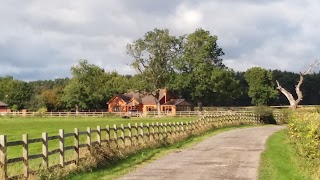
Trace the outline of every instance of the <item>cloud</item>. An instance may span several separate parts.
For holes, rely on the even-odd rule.
[[[277,69],[300,72],[314,59],[318,58],[320,26],[318,22],[320,3],[316,0],[297,1],[299,0],[260,0],[262,1],[245,0],[233,1],[229,0],[221,1],[211,1],[207,0],[199,1],[181,1],[175,0],[165,3],[159,0],[152,1],[144,0],[130,1],[105,0],[88,1],[82,0],[76,1],[66,1],[62,0],[50,1],[33,0],[26,2],[13,0],[1,2],[0,11],[0,21],[2,25],[0,29],[0,76],[9,75],[25,80],[49,79],[70,76],[70,67],[76,64],[79,59],[88,59],[89,63],[96,64],[109,71],[115,70],[123,74],[132,74],[136,72],[128,66],[133,59],[126,54],[125,45],[141,37],[148,31],[158,28],[168,28],[173,35],[181,35],[191,33],[198,28],[203,28],[218,36],[218,43],[223,49],[226,54],[223,58],[226,65],[238,71],[244,71],[253,66],[260,66],[264,68]]]

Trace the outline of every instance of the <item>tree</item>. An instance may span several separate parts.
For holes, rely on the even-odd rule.
[[[64,88],[63,95],[61,98],[66,104],[67,107],[71,108],[75,108],[76,111],[79,111],[79,109],[94,109],[101,108],[101,101],[106,101],[104,98],[104,85],[106,81],[106,78],[104,70],[97,66],[92,64],[89,64],[87,60],[80,60],[78,65],[71,68],[72,78],[67,86]]]
[[[271,99],[277,97],[277,92],[274,88],[274,84],[272,82],[272,71],[269,71],[265,69],[258,67],[254,67],[249,69],[245,72],[244,76],[249,86],[248,96],[252,98],[252,104],[257,105],[267,105],[270,100]]]
[[[170,72],[172,72],[172,61],[176,58],[178,50],[177,44],[177,39],[169,34],[169,29],[155,29],[152,31],[150,31],[145,34],[144,37],[137,40],[132,43],[127,45],[127,54],[135,59],[131,65],[137,72],[140,76],[139,77],[143,84],[135,89],[141,92],[153,96],[156,102],[158,113],[160,115],[159,91],[166,86],[167,79],[169,78]]]
[[[52,111],[52,110],[55,111],[57,110],[60,104],[59,93],[59,89],[57,88],[53,88],[55,89],[47,89],[43,90],[43,92],[41,94],[42,97],[46,108],[47,110]]]
[[[315,60],[309,67],[309,68],[304,71],[305,72],[299,74],[299,81],[297,85],[295,87],[295,91],[297,96],[296,100],[291,93],[281,86],[277,79],[276,81],[277,85],[276,89],[277,89],[284,95],[285,95],[288,100],[290,104],[290,106],[293,110],[297,108],[298,104],[303,100],[303,95],[301,90],[300,89],[301,86],[304,80],[304,76],[308,75],[312,73],[316,67],[320,65],[320,60]]]
[[[174,85],[175,89],[183,89],[189,91],[185,94],[190,94],[192,100],[195,101],[202,102],[208,100],[208,94],[212,93],[212,80],[211,82],[212,71],[217,67],[221,68],[225,68],[220,57],[224,54],[222,50],[217,44],[217,36],[211,35],[209,31],[206,31],[202,29],[197,29],[194,33],[184,36],[180,37],[181,49],[181,55],[176,58],[174,62],[174,66],[176,74],[175,81]]]
[[[15,104],[18,110],[25,108],[26,108],[32,94],[32,92],[30,86],[25,82],[13,79],[14,78],[10,76],[6,76],[8,77],[0,78],[0,99],[5,102],[11,107]]]
[[[213,97],[212,99],[215,99],[216,105],[224,106],[233,104],[235,100],[239,97],[240,93],[239,88],[240,88],[239,83],[240,82],[236,80],[236,75],[233,70],[217,67],[215,67],[212,71],[210,81],[211,89]]]

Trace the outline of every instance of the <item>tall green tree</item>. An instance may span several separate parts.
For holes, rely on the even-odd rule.
[[[158,112],[160,115],[160,103],[158,100],[159,94],[159,90],[165,87],[171,72],[172,72],[172,64],[173,60],[177,57],[178,49],[178,41],[175,37],[170,35],[168,29],[156,29],[148,32],[141,38],[137,40],[132,43],[127,45],[127,53],[134,59],[131,65],[137,72],[140,75],[139,78],[142,82],[141,86],[137,87],[139,91],[150,95],[154,96],[157,106]]]
[[[234,104],[236,100],[240,95],[241,91],[240,93],[239,87],[240,88],[239,82],[240,81],[236,80],[236,75],[234,71],[230,69],[227,69],[219,67],[215,67],[212,71],[210,82],[211,87],[210,88],[212,92],[209,94],[213,94],[212,95],[210,99],[215,102],[210,102],[213,104],[221,106],[229,106]]]
[[[97,66],[92,64],[89,64],[87,60],[80,60],[78,65],[71,67],[72,78],[67,86],[64,88],[63,95],[61,98],[64,103],[65,101],[67,108],[74,108],[77,112],[80,109],[88,110],[91,109],[96,109],[101,108],[100,105],[104,98],[104,85],[106,81],[106,78],[104,70]]]
[[[14,78],[10,76],[6,76],[8,77],[0,78],[0,99],[9,105],[9,107],[15,106],[19,110],[24,108],[28,108],[27,105],[32,95],[32,92],[30,86],[26,82],[18,80],[12,79]]]
[[[194,33],[181,37],[181,49],[182,55],[175,59],[174,64],[175,72],[177,72],[177,76],[175,78],[175,89],[183,89],[189,91],[186,93],[190,95],[193,101],[202,102],[208,100],[207,95],[212,92],[212,80],[211,82],[212,71],[217,67],[221,68],[225,68],[222,62],[221,56],[224,55],[222,48],[219,47],[217,43],[217,36],[211,35],[209,31],[206,31],[202,29],[197,29]]]
[[[278,93],[275,89],[275,85],[272,80],[272,71],[268,70],[258,67],[254,67],[249,69],[245,72],[244,76],[249,86],[249,90],[248,92],[249,98],[250,96],[252,100],[252,104],[257,105],[268,105],[268,104],[272,98],[276,98],[278,94]]]

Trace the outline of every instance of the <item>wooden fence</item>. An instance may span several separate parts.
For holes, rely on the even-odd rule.
[[[47,112],[43,113],[35,112],[4,112],[0,115],[7,116],[12,116],[33,117],[41,116],[46,117],[97,117],[116,116],[123,117],[121,116],[138,117],[153,117],[158,116],[158,112],[156,111],[151,111],[144,114],[141,112],[136,113],[136,114],[131,116],[126,112],[77,112]],[[161,116],[180,117],[197,117],[209,115],[230,114],[234,114],[232,115],[247,113],[251,115],[252,111],[178,111],[174,114],[170,112],[161,112]]]
[[[44,132],[40,138],[33,139],[29,139],[27,134],[22,134],[22,140],[9,142],[8,143],[6,135],[0,135],[0,177],[3,176],[3,179],[11,179],[21,177],[28,178],[32,170],[30,170],[29,161],[33,159],[42,159],[42,166],[46,168],[57,167],[64,167],[71,164],[79,165],[80,158],[79,149],[82,148],[86,148],[90,151],[94,145],[101,146],[102,142],[109,144],[113,142],[117,143],[122,142],[126,147],[131,145],[124,143],[128,140],[132,142],[133,138],[139,141],[151,141],[157,138],[174,136],[178,134],[184,133],[186,134],[191,133],[198,129],[205,128],[211,128],[242,124],[255,124],[262,123],[259,117],[253,114],[243,113],[244,114],[230,115],[223,114],[217,115],[211,115],[205,116],[195,121],[172,123],[158,123],[146,124],[140,123],[139,126],[136,122],[133,126],[130,123],[126,126],[122,125],[118,128],[117,125],[102,127],[98,126],[97,129],[91,129],[89,126],[86,131],[81,131],[77,128],[75,128],[73,133],[65,133],[63,129],[60,129],[58,135],[52,136],[48,136],[48,133]],[[16,163],[18,162],[23,163],[23,170],[22,174],[13,175],[8,178],[8,164]],[[14,146],[22,146],[22,156],[14,158],[8,158],[8,148]],[[29,145],[35,143],[40,143],[42,144],[42,152],[37,154],[29,155]],[[59,164],[49,165],[49,161],[50,155],[59,154]],[[59,140],[59,148],[49,151],[49,141]],[[70,146],[66,146],[65,141],[67,137],[73,137],[74,145]],[[73,160],[67,161],[65,160],[66,152],[71,151],[74,156]],[[86,136],[86,143],[80,143],[79,138],[82,136]],[[96,139],[91,137],[96,134]],[[104,131],[105,136],[101,136]]]

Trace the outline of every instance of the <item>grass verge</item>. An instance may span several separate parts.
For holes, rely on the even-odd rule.
[[[244,125],[240,126],[227,127],[216,129],[211,130],[196,136],[192,136],[184,140],[171,145],[164,146],[157,148],[145,149],[141,150],[136,153],[131,155],[124,159],[122,159],[110,165],[101,167],[97,169],[93,169],[92,172],[88,173],[83,172],[79,173],[73,173],[64,178],[70,180],[93,179],[114,179],[120,177],[137,168],[153,161],[171,152],[173,152],[183,148],[186,148],[196,144],[212,136],[220,133],[238,128],[252,127],[254,125]]]
[[[259,170],[259,179],[262,180],[307,180],[312,179],[306,167],[308,167],[308,163],[301,159],[293,147],[289,143],[287,139],[287,130],[282,130],[278,132],[269,137],[266,145],[266,149],[261,155]]]

